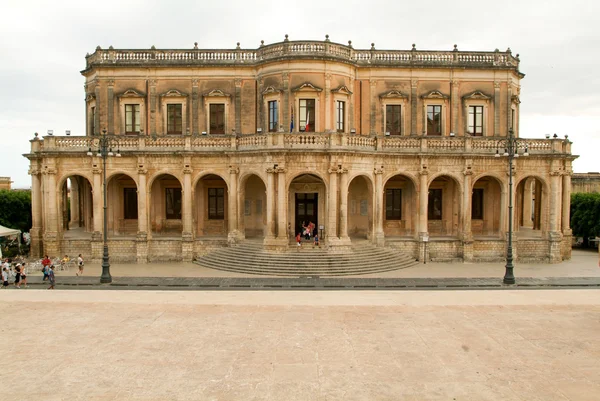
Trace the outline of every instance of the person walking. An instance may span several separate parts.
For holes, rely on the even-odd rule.
[[[77,259],[78,263],[78,267],[79,269],[77,273],[75,274],[78,276],[82,276],[83,274],[84,265],[84,261],[82,257],[82,254],[79,254]]]
[[[301,246],[301,235],[299,231],[296,236],[297,247],[300,248]]]
[[[54,265],[51,265],[49,269],[48,275],[49,279],[50,287],[49,285],[48,289],[54,289],[55,287],[55,280]]]
[[[21,269],[21,284],[24,285],[25,288],[28,288],[26,271],[25,270],[25,263],[22,263],[20,267]]]
[[[42,266],[43,266],[42,271],[44,276],[43,277],[43,281],[49,280],[48,279],[48,273],[49,267],[52,263],[48,256],[49,255],[45,255],[41,262]]]
[[[17,264],[14,269],[15,271],[15,279],[14,284],[16,288],[20,288],[21,272],[21,268],[20,264]]]
[[[3,267],[2,270],[2,279],[3,285],[2,283],[2,288],[4,288],[8,287],[9,283],[8,282],[8,269],[5,267]]]

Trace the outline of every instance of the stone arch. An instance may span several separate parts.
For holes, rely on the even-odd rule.
[[[371,239],[373,235],[374,225],[374,183],[370,174],[361,173],[357,173],[348,178],[348,188],[340,188],[341,192],[346,191],[347,195],[347,226],[347,233],[349,237]]]
[[[107,178],[107,226],[108,234],[115,236],[125,236],[123,235],[135,236],[138,230],[138,200],[139,187],[134,177],[127,173],[115,172]]]
[[[267,185],[265,180],[256,172],[246,172],[240,178],[240,184],[238,187],[240,203],[239,204],[239,216],[238,220],[239,230],[243,233],[246,238],[253,237],[263,237],[266,235],[267,213]]]
[[[321,225],[326,227],[336,227],[335,233],[329,231],[328,236],[337,236],[337,223],[329,221],[330,217],[328,211],[329,186],[320,173],[307,171],[308,172],[298,172],[292,175],[288,179],[287,189],[288,209],[288,235],[293,237],[299,232],[304,232],[303,225],[313,222],[316,230]]]
[[[150,220],[150,230],[153,236],[181,236],[183,228],[182,214],[183,210],[183,187],[180,179],[169,171],[164,171],[153,175],[149,182],[148,186],[150,195],[148,205]]]
[[[383,193],[379,195],[382,200],[383,228],[386,239],[388,237],[413,236],[417,233],[418,219],[418,187],[415,179],[411,175],[401,171],[399,171],[385,179],[383,187]]]
[[[506,192],[503,187],[501,180],[494,174],[481,174],[474,178],[471,188],[470,211],[471,227],[471,231],[474,236],[489,236],[497,238],[501,236],[506,213],[505,200],[506,196]]]
[[[450,172],[438,172],[431,174],[428,181],[428,186],[431,186],[431,183],[437,179],[441,177],[448,177],[452,178],[455,183],[458,187],[459,191],[462,192],[464,188],[463,187],[463,177],[458,175],[458,174]]]
[[[328,192],[329,188],[329,182],[328,178],[324,176],[325,175],[318,171],[298,171],[286,177],[286,186],[289,188],[292,182],[299,177],[305,175],[312,175],[320,179],[325,186],[325,188]]]
[[[154,184],[155,180],[159,177],[163,175],[169,175],[173,177],[178,180],[179,184],[183,187],[183,177],[169,169],[160,169],[162,170],[155,171],[152,175],[148,177],[147,182],[147,187],[150,191]]]
[[[461,201],[463,190],[460,181],[454,174],[446,173],[437,173],[430,178],[428,185],[427,217],[428,225],[428,231],[431,236],[444,237],[456,237],[462,229],[462,220]]]
[[[542,238],[548,229],[550,189],[548,184],[544,178],[535,174],[524,174],[517,177],[515,181],[514,200],[514,210],[513,223],[514,231],[519,232],[519,238]]]
[[[94,196],[93,179],[91,180],[88,174],[78,172],[77,174],[64,174],[58,182],[57,191],[49,196],[54,196],[58,193],[58,228],[65,238],[74,238],[78,237],[87,238],[94,230],[94,213],[102,213],[101,203],[97,206],[99,210],[94,210]],[[43,213],[48,216],[47,206],[43,204]],[[101,201],[102,194],[101,190],[96,194]],[[96,227],[97,231],[102,228]]]
[[[229,211],[229,196],[238,196],[238,194],[230,194],[229,191],[230,186],[228,180],[223,176],[221,172],[214,170],[204,170],[194,178],[192,185],[192,226],[196,237],[226,237],[228,233]],[[243,205],[238,205],[239,211]]]
[[[138,176],[136,173],[132,174],[132,173],[133,172],[122,169],[118,169],[120,170],[112,170],[109,172],[107,172],[107,184],[113,178],[118,175],[125,175],[129,177],[135,182],[137,188],[138,185],[139,187]]]
[[[392,172],[385,175],[383,179],[383,185],[384,187],[391,178],[400,175],[408,179],[413,185],[416,190],[418,190],[419,186],[419,181],[417,177],[413,174],[405,171],[399,170]]]

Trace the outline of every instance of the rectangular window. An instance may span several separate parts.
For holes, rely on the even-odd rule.
[[[278,102],[276,101],[268,101],[269,118],[268,122],[269,126],[269,132],[277,132],[278,130]]]
[[[225,104],[210,104],[210,134],[225,134]]]
[[[181,219],[182,192],[182,188],[166,188],[165,190],[166,200],[165,204],[166,208],[166,219]]]
[[[300,131],[305,132],[315,132],[315,120],[316,122],[315,113],[315,99],[300,99],[299,103],[300,113],[299,123]]]
[[[474,188],[473,191],[472,196],[471,215],[471,219],[475,220],[476,219],[483,219],[483,202],[484,188]]]
[[[208,219],[224,219],[224,188],[208,188]]]
[[[392,135],[401,135],[401,105],[386,105],[386,133],[388,132]]]
[[[469,106],[468,129],[469,133],[474,136],[483,136],[483,106]]]
[[[343,101],[336,101],[336,126],[337,132],[345,132],[345,102]]]
[[[401,210],[402,203],[401,196],[401,189],[386,189],[386,220],[401,220],[402,215]]]
[[[124,188],[124,219],[138,219],[138,205],[137,188]]]
[[[167,104],[167,134],[177,134],[182,135],[182,104]]]
[[[442,105],[427,105],[427,135],[442,135]]]
[[[140,104],[125,104],[125,130],[127,134],[135,134],[140,133],[141,126],[140,111]]]
[[[91,107],[91,116],[90,127],[91,135],[94,135],[96,132],[95,128],[96,114],[96,107],[94,106],[95,107]]]
[[[442,189],[430,189],[428,196],[428,220],[442,220]]]

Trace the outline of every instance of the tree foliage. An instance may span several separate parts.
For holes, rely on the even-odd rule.
[[[31,196],[30,191],[0,190],[0,225],[10,228],[21,230],[23,232],[28,232],[32,225]]]
[[[587,246],[587,239],[590,237],[600,236],[600,193],[575,193],[571,195],[571,206],[570,213],[571,217],[570,224],[573,231],[573,235],[583,237],[584,242]]]

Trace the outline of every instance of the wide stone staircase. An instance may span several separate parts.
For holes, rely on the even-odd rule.
[[[299,248],[292,242],[285,253],[272,253],[264,251],[262,240],[247,239],[236,245],[216,250],[196,259],[194,263],[204,267],[225,271],[259,275],[311,277],[357,275],[391,271],[414,266],[419,263],[413,258],[393,249],[376,247],[366,240],[353,241],[351,250],[341,253],[332,253],[323,246],[319,248],[307,243]]]

